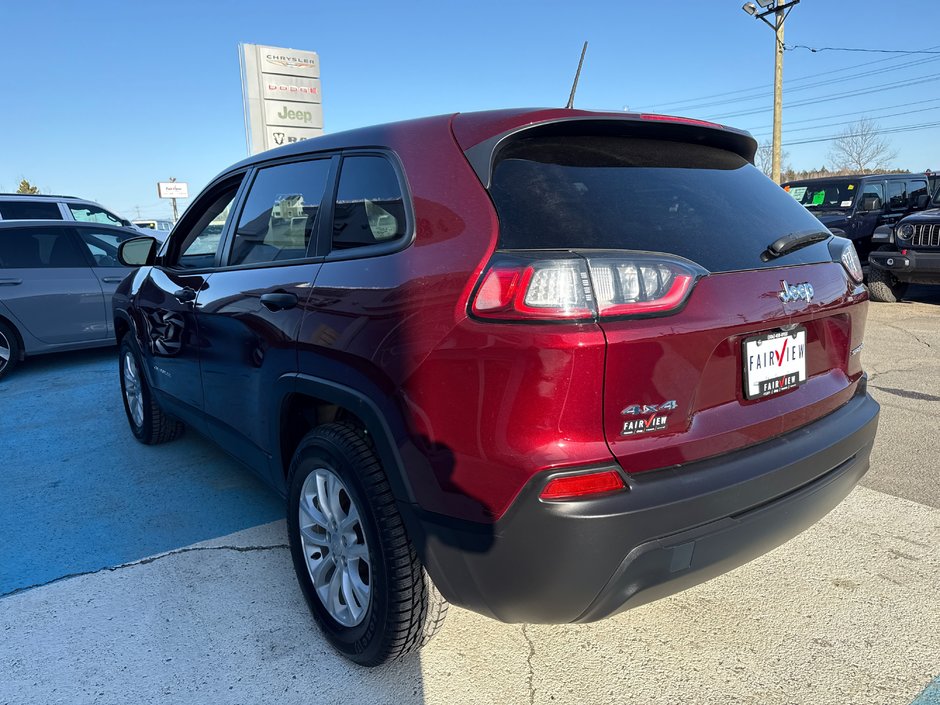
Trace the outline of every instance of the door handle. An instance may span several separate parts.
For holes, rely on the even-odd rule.
[[[197,296],[195,290],[189,287],[185,287],[178,290],[172,295],[181,303],[189,303],[194,301]]]
[[[104,277],[103,276],[102,281],[106,283],[117,283],[123,281],[123,277]]]
[[[260,298],[261,304],[272,311],[284,310],[292,308],[298,304],[298,298],[295,294],[286,292],[264,293]]]
[[[3,278],[5,279],[0,279],[0,286],[13,286],[22,284],[22,279]]]

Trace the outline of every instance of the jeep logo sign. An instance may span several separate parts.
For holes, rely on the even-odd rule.
[[[783,303],[788,303],[800,300],[811,302],[814,296],[814,290],[811,284],[807,283],[802,283],[791,286],[784,280],[782,282],[782,289],[778,296]]]

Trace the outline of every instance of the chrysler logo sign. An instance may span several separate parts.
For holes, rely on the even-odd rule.
[[[315,69],[316,65],[314,60],[306,58],[294,57],[283,55],[268,54],[264,57],[268,62],[285,67]]]

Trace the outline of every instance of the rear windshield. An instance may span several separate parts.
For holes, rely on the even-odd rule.
[[[502,149],[493,173],[491,194],[500,218],[500,249],[623,249],[672,253],[694,261],[712,272],[729,271],[827,261],[831,258],[824,243],[798,249],[765,263],[760,256],[770,244],[784,234],[825,230],[818,220],[744,158],[723,149],[670,141],[605,136],[524,138]]]
[[[800,204],[812,211],[833,210],[847,210],[851,208],[859,189],[859,182],[854,180],[833,180],[821,182],[794,182],[784,185],[784,189]]]

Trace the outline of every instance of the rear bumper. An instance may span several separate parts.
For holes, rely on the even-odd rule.
[[[629,490],[595,499],[569,502],[541,502],[537,496],[553,475],[545,474],[529,484],[502,518],[490,527],[457,523],[435,516],[422,516],[424,558],[428,570],[441,592],[453,603],[506,622],[561,623],[594,621],[685,589],[741,565],[792,538],[837,506],[867,471],[880,407],[866,392],[864,379],[856,396],[837,411],[805,427],[753,447],[679,468],[643,473],[629,478]]]

